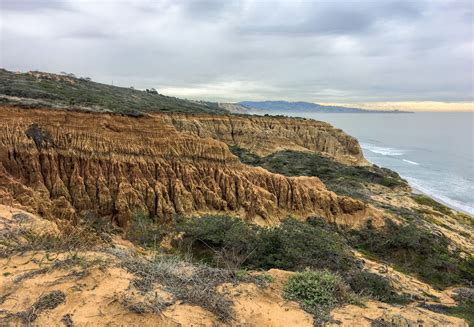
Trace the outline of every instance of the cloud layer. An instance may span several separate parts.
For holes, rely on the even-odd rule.
[[[184,97],[223,101],[271,99],[302,100],[320,102],[394,101],[473,101],[474,71],[473,3],[469,0],[449,0],[287,1],[246,1],[200,0],[196,1],[156,0],[115,1],[99,0],[1,0],[1,66],[11,70],[38,70],[55,72],[66,71],[107,83],[138,88],[155,87],[162,93]]]

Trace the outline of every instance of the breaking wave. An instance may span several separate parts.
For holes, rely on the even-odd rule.
[[[421,165],[419,163],[405,159],[402,159],[403,161],[413,165]]]
[[[380,154],[386,156],[400,156],[404,154],[403,150],[388,147],[384,147],[376,146],[371,144],[361,143],[361,147],[364,149],[374,153]]]

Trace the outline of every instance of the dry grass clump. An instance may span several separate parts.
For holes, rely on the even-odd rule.
[[[156,295],[150,299],[139,300],[134,298],[130,296],[125,296],[120,302],[125,308],[132,312],[139,314],[152,313],[159,314],[167,307],[174,303],[171,301],[167,301],[163,299],[160,296]]]
[[[73,327],[74,325],[72,318],[72,315],[70,314],[66,314],[62,317],[61,322],[67,327]]]
[[[15,255],[21,255],[30,251],[47,251],[62,252],[75,251],[83,249],[91,249],[100,242],[99,236],[86,225],[80,224],[75,225],[70,222],[61,222],[60,231],[38,231],[33,229],[30,224],[33,219],[24,213],[15,213],[10,221],[2,219],[2,227],[0,231],[0,258],[6,258]]]
[[[218,319],[224,321],[229,321],[233,314],[231,306],[231,301],[217,291],[217,286],[229,282],[236,282],[234,276],[228,271],[224,269],[215,268],[199,264],[193,264],[174,257],[157,256],[152,262],[137,258],[132,258],[123,262],[124,268],[138,277],[131,284],[142,292],[148,292],[153,290],[156,284],[162,286],[164,290],[172,294],[174,302],[178,300],[187,303],[199,306],[215,314]]]
[[[25,280],[32,278],[36,276],[45,274],[55,270],[64,270],[79,266],[82,269],[78,271],[70,271],[72,272],[63,278],[71,278],[75,277],[80,278],[85,276],[90,268],[97,267],[104,269],[109,264],[108,260],[103,259],[99,257],[95,257],[90,260],[85,257],[80,255],[76,253],[73,253],[68,255],[65,259],[55,259],[51,265],[41,268],[34,270],[29,271],[18,276],[12,281],[15,283],[19,283]]]
[[[8,313],[5,318],[6,322],[19,319],[22,323],[28,326],[36,320],[40,313],[46,310],[50,310],[54,309],[61,304],[65,302],[66,296],[62,291],[56,290],[41,296],[28,310],[15,313]]]
[[[227,269],[211,267],[200,263],[193,263],[189,260],[177,257],[165,256],[157,256],[152,260],[146,260],[142,258],[131,258],[123,259],[122,264],[125,269],[137,277],[131,281],[131,286],[137,289],[144,294],[153,292],[157,286],[171,295],[172,300],[163,300],[157,297],[154,303],[149,304],[125,303],[133,312],[159,312],[165,307],[178,301],[199,306],[211,312],[221,321],[229,321],[233,318],[232,302],[217,290],[218,286],[225,283],[252,282],[258,285],[265,285],[265,278],[243,274],[236,275],[234,271]]]

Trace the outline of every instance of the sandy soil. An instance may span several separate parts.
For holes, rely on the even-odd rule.
[[[297,303],[285,300],[282,295],[284,282],[294,273],[275,269],[266,272],[274,279],[267,287],[246,283],[221,285],[217,290],[233,302],[234,316],[233,320],[227,323],[219,322],[212,313],[200,307],[181,302],[177,302],[158,313],[136,313],[127,304],[127,300],[139,301],[144,300],[144,295],[137,291],[130,283],[134,276],[125,270],[120,264],[118,257],[100,249],[96,251],[72,253],[60,253],[37,251],[0,259],[0,322],[7,322],[11,325],[18,325],[22,322],[20,318],[6,319],[9,313],[14,314],[28,311],[44,295],[54,291],[62,291],[65,296],[65,300],[54,308],[37,312],[39,317],[33,322],[39,326],[67,326],[68,319],[76,326],[271,326],[277,327],[304,326],[313,326],[313,317],[300,309]],[[401,326],[468,326],[463,320],[446,316],[416,307],[417,303],[404,306],[396,306],[374,301],[369,301],[363,306],[348,305],[331,311],[334,322],[329,326],[370,326],[374,320],[382,318],[388,321],[401,322]],[[412,277],[402,274],[371,260],[363,259],[366,267],[372,271],[383,274],[389,278],[397,289],[419,296],[430,294],[438,297],[441,304],[455,305],[449,291],[441,292],[436,290]],[[30,228],[54,233],[57,227],[52,223],[31,215],[28,224],[15,220],[11,215],[20,211],[0,206],[0,230],[20,228]],[[134,255],[141,255],[130,243],[115,237],[112,248],[129,250]],[[73,258],[74,264],[63,265],[55,268],[55,264]],[[155,295],[169,296],[157,286]]]

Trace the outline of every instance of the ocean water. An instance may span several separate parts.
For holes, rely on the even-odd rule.
[[[474,113],[425,113],[403,114],[341,114],[295,113],[285,112],[284,115],[305,117],[328,122],[358,139],[367,160],[377,165],[389,168],[397,172],[415,188],[444,203],[449,206],[474,216]]]

